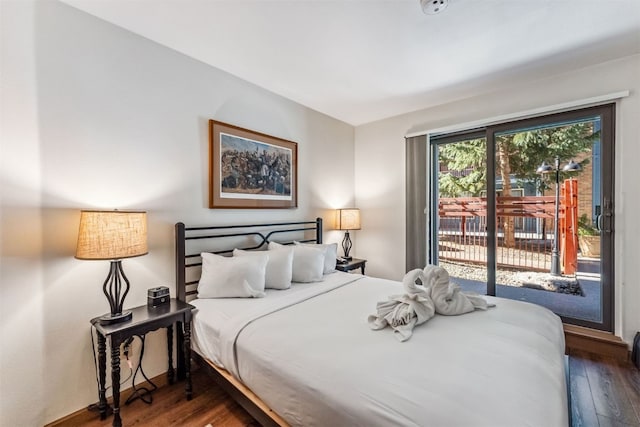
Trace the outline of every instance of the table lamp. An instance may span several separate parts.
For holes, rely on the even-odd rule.
[[[103,285],[103,291],[109,302],[111,312],[100,318],[100,324],[109,324],[127,321],[132,317],[131,311],[123,311],[123,302],[130,288],[130,284],[122,269],[121,259],[144,255],[148,253],[147,242],[147,229],[146,212],[138,211],[114,211],[82,210],[81,214],[77,246],[75,258],[83,260],[110,260],[111,264],[109,273]]]
[[[352,246],[352,242],[349,235],[349,230],[360,230],[360,212],[358,208],[337,209],[336,222],[338,230],[345,230],[345,234],[342,242],[342,246],[344,253],[344,259],[349,260],[353,259],[349,255]]]

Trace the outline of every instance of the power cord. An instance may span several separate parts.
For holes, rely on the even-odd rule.
[[[140,399],[147,404],[151,404],[153,400],[152,392],[158,388],[146,375],[143,369],[142,364],[144,354],[146,333],[141,335],[136,335],[141,341],[140,357],[136,369],[133,374],[132,385],[133,393],[125,400],[125,405],[127,405],[139,398]],[[137,387],[135,380],[139,371],[151,388],[143,387]],[[126,351],[127,359],[128,361],[128,354]],[[132,338],[129,340],[133,340],[133,336]]]

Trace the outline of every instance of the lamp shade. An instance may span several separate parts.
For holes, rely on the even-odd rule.
[[[75,258],[86,260],[114,260],[144,255],[148,253],[147,238],[147,227],[146,212],[138,211],[82,211]]]
[[[337,224],[336,229],[341,230],[360,230],[361,226],[360,217],[360,212],[358,208],[349,208],[345,209],[337,209]]]
[[[543,161],[543,163],[537,168],[536,173],[543,174],[554,172],[555,170],[552,166]]]
[[[579,171],[581,170],[581,166],[576,162],[572,159],[571,159],[568,164],[567,164],[563,167],[563,171],[568,172],[574,172]]]

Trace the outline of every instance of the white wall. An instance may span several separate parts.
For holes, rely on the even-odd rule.
[[[1,234],[0,280],[1,284],[0,425],[43,425],[98,400],[89,333],[89,319],[109,311],[101,287],[108,271],[108,262],[74,260],[80,208],[127,208],[148,210],[150,251],[147,256],[122,261],[132,287],[125,306],[146,304],[146,288],[167,284],[174,293],[173,224],[179,220],[189,224],[225,224],[325,217],[326,241],[340,241],[341,234],[331,230],[331,209],[354,205],[354,127],[303,107],[232,76],[55,1],[2,1],[2,122],[0,144]],[[299,142],[299,209],[288,210],[207,210],[208,150],[208,119],[212,118],[290,140]],[[144,368],[151,377],[166,370],[166,340],[163,330],[150,334]]]
[[[625,90],[631,90],[631,96],[620,101],[617,107],[616,151],[615,155],[616,215],[615,271],[616,333],[629,343],[640,328],[640,280],[640,265],[637,261],[640,250],[640,225],[637,214],[640,210],[640,168],[636,165],[640,155],[640,55],[630,57],[543,79],[527,85],[516,85],[509,90],[471,98],[356,127],[355,169],[356,173],[356,205],[362,209],[363,230],[358,233],[359,250],[357,255],[368,259],[367,272],[372,275],[399,280],[404,275],[405,227],[405,152],[404,135],[414,132],[465,123]]]

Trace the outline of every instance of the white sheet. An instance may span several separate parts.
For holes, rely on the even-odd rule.
[[[223,356],[222,364],[238,377],[291,425],[316,426],[566,426],[568,422],[563,356],[564,340],[560,319],[546,308],[522,302],[486,297],[497,306],[489,311],[478,311],[459,316],[436,316],[428,322],[415,328],[412,340],[400,342],[393,338],[391,329],[373,332],[367,325],[367,316],[375,311],[376,302],[402,290],[400,283],[380,279],[364,278],[343,286],[337,285],[342,277],[361,278],[353,275],[330,275],[329,283],[297,286],[290,292],[306,299],[304,303],[290,305],[292,297],[271,293],[262,300],[234,300],[214,315],[209,312],[213,300],[198,300],[194,324],[199,348],[210,347],[200,339],[207,329],[218,329],[218,339],[231,333],[227,328],[240,330],[235,344],[236,354]],[[241,320],[247,301],[273,306],[288,305],[252,321]],[[315,286],[336,287],[308,300],[308,289]],[[215,317],[219,326],[204,326],[205,321]],[[204,355],[216,362],[215,358],[203,351]]]
[[[193,319],[193,339],[194,349],[217,365],[231,371],[235,371],[234,367],[225,365],[221,358],[222,345],[220,339],[221,330],[226,329],[229,336],[232,322],[237,327],[243,325],[243,321],[248,322],[263,311],[268,312],[279,309],[285,306],[302,301],[316,295],[363,278],[364,276],[335,271],[337,272],[325,275],[323,282],[305,283],[299,283],[293,282],[290,289],[285,290],[265,289],[266,297],[258,299],[249,298],[207,299],[196,299],[189,302],[196,307]]]

